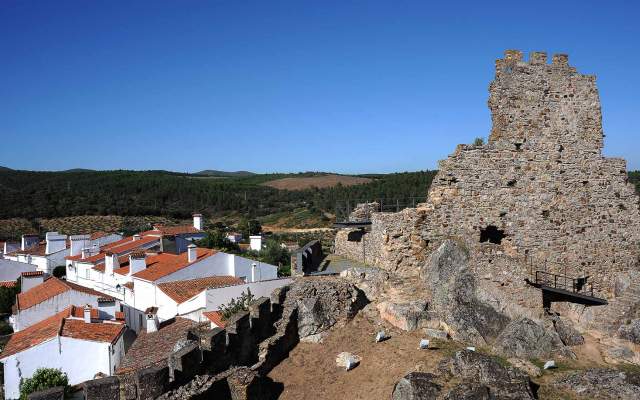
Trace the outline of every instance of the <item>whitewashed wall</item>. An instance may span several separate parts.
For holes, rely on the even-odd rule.
[[[115,345],[116,349],[114,356],[111,355],[111,344],[63,337],[57,337],[2,360],[4,367],[5,391],[5,399],[19,399],[19,384],[21,378],[30,378],[38,368],[55,368],[60,369],[68,375],[70,384],[74,385],[94,378],[96,373],[100,372],[111,376],[124,354],[123,340],[122,336]]]
[[[249,288],[251,292],[256,298],[264,296],[265,297],[269,297],[273,290],[288,285],[294,281],[290,278],[284,278],[280,279],[277,279],[226,287],[206,290],[206,311],[217,311],[221,306],[229,303],[231,299],[238,297]]]

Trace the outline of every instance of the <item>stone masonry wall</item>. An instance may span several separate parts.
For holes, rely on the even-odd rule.
[[[639,201],[633,186],[628,181],[625,160],[602,157],[603,137],[600,102],[594,76],[580,74],[570,66],[566,55],[554,55],[551,64],[547,63],[546,53],[532,53],[528,61],[523,61],[521,52],[510,50],[496,62],[496,76],[490,87],[489,107],[492,115],[493,127],[487,144],[481,146],[459,145],[449,158],[440,162],[439,171],[431,186],[427,202],[414,209],[394,214],[373,214],[371,231],[365,235],[367,263],[388,269],[412,273],[417,263],[444,238],[453,236],[462,238],[472,250],[495,247],[518,262],[522,271],[527,258],[537,268],[575,275],[589,275],[601,291],[609,295],[616,274],[637,268],[640,252],[640,222]],[[481,232],[489,227],[504,234],[500,244],[480,243]],[[347,241],[347,233],[340,232],[336,239],[336,252],[350,256],[353,245]]]

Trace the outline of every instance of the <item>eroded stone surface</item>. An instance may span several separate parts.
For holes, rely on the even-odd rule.
[[[572,392],[581,399],[609,399],[632,400],[640,398],[640,375],[611,369],[593,369],[585,371],[575,372],[558,380],[555,385],[565,390]]]

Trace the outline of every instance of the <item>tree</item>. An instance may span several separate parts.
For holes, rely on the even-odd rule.
[[[60,278],[66,276],[66,268],[64,265],[60,265],[60,266],[55,267],[53,271],[53,276],[57,278]]]
[[[19,387],[20,393],[20,400],[26,400],[29,394],[51,388],[60,386],[65,387],[65,392],[67,392],[69,387],[67,374],[58,369],[50,368],[38,368],[31,378],[21,379]]]
[[[480,146],[484,145],[484,138],[482,137],[476,137],[473,142],[473,145],[476,146]]]
[[[13,287],[0,286],[0,314],[12,314],[12,308],[15,303],[17,294],[20,292],[19,280]]]
[[[238,225],[239,230],[242,232],[244,237],[247,238],[252,235],[256,235],[262,233],[262,227],[260,222],[256,219],[252,219],[242,218]]]
[[[264,248],[261,252],[261,261],[273,265],[279,266],[278,275],[290,275],[290,254],[288,250],[280,245],[277,241],[273,240],[267,240]]]
[[[0,321],[0,336],[3,336],[8,335],[14,332],[12,327],[8,323],[4,321]]]
[[[237,243],[232,242],[229,240],[224,232],[217,230],[208,230],[205,237],[197,242],[197,246],[202,247],[216,249],[229,253],[238,253],[240,249]]]

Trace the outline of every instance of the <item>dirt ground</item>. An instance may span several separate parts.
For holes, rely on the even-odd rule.
[[[441,359],[454,353],[456,345],[450,342],[436,344],[440,349],[426,350],[418,349],[419,342],[422,337],[421,331],[405,332],[385,326],[384,329],[392,338],[380,343],[374,343],[375,334],[382,328],[371,322],[360,313],[345,326],[333,329],[323,343],[301,343],[290,353],[289,357],[270,372],[269,377],[275,381],[284,383],[284,390],[278,399],[293,399],[390,399],[395,382],[411,371],[433,371]],[[360,365],[350,372],[336,366],[336,355],[346,350],[363,358]]]
[[[300,399],[322,400],[327,399],[390,399],[395,382],[411,371],[435,372],[440,361],[452,355],[465,346],[453,341],[431,341],[436,348],[429,350],[418,350],[419,340],[423,338],[422,330],[407,332],[396,329],[377,319],[368,319],[365,312],[361,312],[344,327],[334,327],[322,343],[299,343],[285,360],[275,367],[268,376],[277,384],[283,384],[283,390],[278,398],[283,400]],[[553,387],[549,384],[560,376],[575,370],[597,367],[613,367],[604,362],[596,339],[585,333],[585,345],[573,347],[577,360],[558,359],[560,367],[555,370],[544,371],[543,376],[533,379],[540,387],[538,393],[540,399],[554,400],[559,399],[577,399],[577,397]],[[335,361],[337,355],[344,350],[362,357],[362,362],[358,367],[350,371],[337,367]],[[374,343],[375,334],[383,329],[392,337],[381,343]]]

